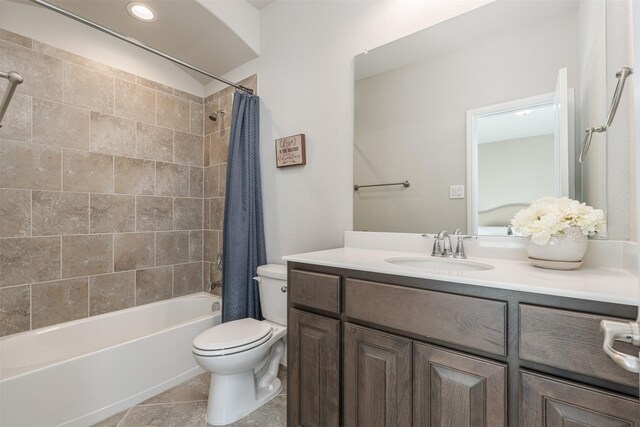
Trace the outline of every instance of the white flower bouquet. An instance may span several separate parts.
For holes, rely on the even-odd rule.
[[[519,211],[511,221],[513,229],[525,237],[531,236],[531,241],[538,245],[546,245],[552,237],[563,235],[569,228],[576,227],[586,236],[596,233],[606,233],[606,224],[603,211],[588,206],[584,203],[564,197],[560,198],[552,197],[543,197],[533,202],[529,207]]]

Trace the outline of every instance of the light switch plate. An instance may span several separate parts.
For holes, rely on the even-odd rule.
[[[450,194],[449,198],[452,199],[464,199],[465,195],[464,196],[465,190],[464,191],[465,186],[463,185],[451,185],[450,188]]]

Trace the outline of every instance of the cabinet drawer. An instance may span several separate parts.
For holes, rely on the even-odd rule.
[[[532,373],[520,371],[520,427],[559,427],[568,426],[637,427],[640,423],[640,405],[636,399],[609,393],[593,388]]]
[[[519,355],[520,359],[543,364],[549,366],[638,388],[638,376],[621,368],[610,359],[602,350],[603,334],[600,330],[600,322],[605,316],[520,304],[519,309]],[[637,354],[637,350],[629,344],[616,344],[616,348],[630,354]]]
[[[352,279],[347,279],[345,283],[345,314],[352,319],[356,319],[416,335],[427,339],[432,338],[440,341],[459,345],[499,355],[506,355],[506,303],[502,302],[385,284]]]
[[[288,288],[290,299],[292,305],[308,307],[317,309],[336,314],[340,314],[340,276],[317,273],[293,269],[289,271],[288,284]]]

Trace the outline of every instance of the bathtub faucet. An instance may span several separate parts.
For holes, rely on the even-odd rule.
[[[215,290],[217,288],[221,288],[222,286],[222,280],[217,280],[219,281],[210,282],[210,288],[209,290],[210,292]]]

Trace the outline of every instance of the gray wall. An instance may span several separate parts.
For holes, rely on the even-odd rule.
[[[618,240],[636,240],[637,227],[636,196],[635,128],[634,87],[632,79],[628,79],[614,122],[607,132],[604,138],[600,138],[599,145],[605,146],[606,156],[606,183],[608,238]],[[623,66],[632,66],[632,30],[631,0],[607,1],[606,13],[607,27],[606,41],[607,49],[607,109],[615,91],[616,81],[615,72]],[[594,174],[595,179],[600,179],[600,186],[603,174]]]

